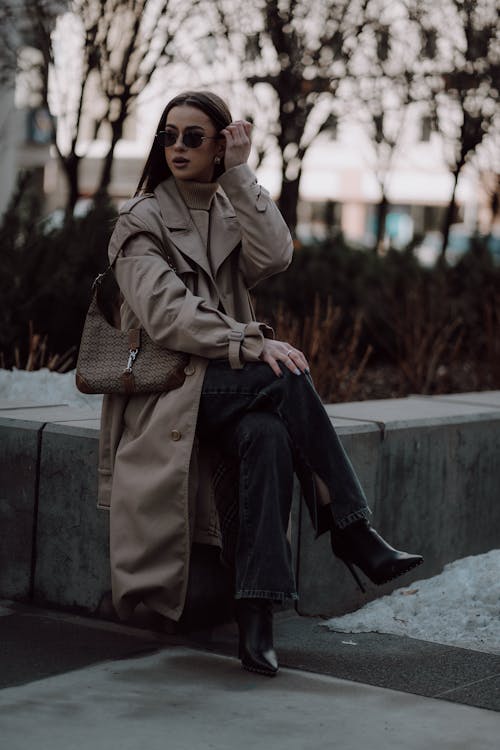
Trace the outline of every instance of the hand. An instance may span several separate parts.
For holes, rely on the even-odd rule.
[[[239,165],[246,163],[250,154],[251,146],[250,136],[252,128],[252,124],[244,120],[240,120],[232,123],[220,132],[226,138],[226,145],[224,157],[224,162],[226,170]]]
[[[294,374],[300,375],[301,372],[309,372],[309,366],[307,360],[302,352],[287,343],[270,339],[264,339],[264,346],[261,354],[260,359],[268,364],[277,376],[282,376],[282,372],[278,363],[280,361],[284,363]]]

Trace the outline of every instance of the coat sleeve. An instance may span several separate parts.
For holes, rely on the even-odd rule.
[[[292,239],[288,228],[277,207],[266,190],[258,183],[256,177],[247,165],[243,164],[229,170],[219,178],[219,182],[234,208],[241,228],[242,238],[242,248],[240,254],[240,269],[249,288],[251,288],[264,279],[286,269],[291,262],[293,251]]]
[[[256,321],[241,323],[218,310],[190,291],[168,263],[164,254],[160,238],[133,213],[120,214],[111,239],[108,253],[111,261],[119,252],[115,266],[115,276],[124,298],[152,340],[171,349],[212,359],[228,359],[232,368],[242,368],[244,361],[258,361],[263,348],[264,338],[273,336],[272,328]]]

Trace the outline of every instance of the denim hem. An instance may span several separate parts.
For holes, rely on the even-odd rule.
[[[335,526],[340,529],[342,529],[355,522],[359,520],[368,519],[372,514],[371,510],[367,507],[356,511],[349,514],[343,518],[339,520],[335,520]]]
[[[282,603],[287,599],[298,600],[298,594],[295,592],[285,592],[261,590],[240,590],[234,594],[234,599],[251,598],[267,599]]]

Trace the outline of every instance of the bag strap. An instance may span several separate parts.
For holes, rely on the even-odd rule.
[[[116,253],[114,257],[110,262],[107,268],[95,278],[91,288],[94,290],[96,286],[100,285],[108,273],[113,269],[118,257],[122,251],[124,245],[122,244]],[[168,250],[164,248],[165,257],[169,266],[174,273],[177,273],[173,260]]]

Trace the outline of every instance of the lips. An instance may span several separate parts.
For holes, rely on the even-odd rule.
[[[186,159],[181,157],[177,157],[172,160],[172,163],[177,166],[183,166],[189,163],[189,160]]]

